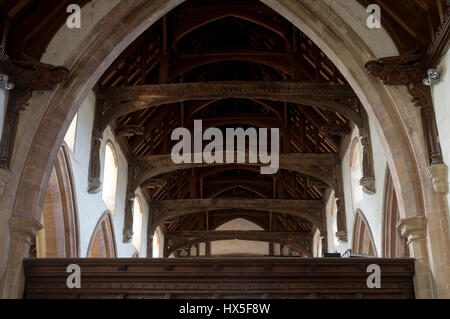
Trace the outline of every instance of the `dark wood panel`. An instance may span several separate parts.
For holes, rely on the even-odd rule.
[[[414,259],[386,259],[318,258],[314,259],[302,258],[231,258],[225,259],[205,258],[188,259],[28,259],[24,261],[26,281],[25,298],[31,299],[40,298],[126,298],[252,298],[414,298],[413,284],[414,266]],[[81,266],[81,289],[67,289],[66,284],[66,267],[72,263]],[[378,264],[381,268],[381,289],[369,289],[366,284],[368,275],[366,267],[371,264]]]

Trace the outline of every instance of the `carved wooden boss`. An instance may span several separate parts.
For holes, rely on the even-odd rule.
[[[0,73],[8,75],[10,82],[14,84],[14,88],[10,92],[6,109],[5,118],[0,146],[0,196],[3,192],[6,184],[11,177],[10,166],[13,154],[16,135],[19,119],[20,112],[26,109],[28,100],[31,96],[33,91],[44,91],[53,90],[55,86],[66,80],[69,72],[65,67],[57,67],[39,62],[35,62],[11,60],[0,45]]]

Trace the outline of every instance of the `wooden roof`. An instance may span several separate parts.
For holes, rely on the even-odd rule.
[[[345,79],[322,51],[306,36],[285,19],[259,1],[213,0],[188,0],[173,10],[147,30],[121,54],[99,81],[98,86],[102,89],[164,83],[197,83],[217,81],[316,82],[346,84]],[[314,106],[257,99],[226,98],[206,101],[190,100],[147,108],[121,116],[111,123],[125,152],[130,158],[169,153],[172,145],[169,134],[179,126],[192,127],[193,119],[201,119],[209,125],[224,129],[228,127],[280,127],[283,153],[338,154],[347,141],[345,137],[351,130],[352,121],[342,114]],[[263,176],[246,167],[236,165],[220,169],[208,167],[175,171],[156,177],[167,181],[162,188],[144,188],[148,199],[225,198],[263,198],[323,200],[328,186],[314,178],[284,169],[273,176]],[[39,60],[50,40],[65,20],[65,9],[69,3],[87,4],[88,0],[26,0],[14,1],[0,0],[0,17],[1,45],[13,59]],[[376,2],[382,9],[382,22],[401,52],[417,49],[425,52],[442,20],[447,7],[444,0],[369,0],[358,0],[363,6]],[[244,217],[257,223],[267,230],[312,232],[313,226],[302,218],[276,213],[231,210],[188,215],[166,222],[168,232],[213,229],[231,218]]]

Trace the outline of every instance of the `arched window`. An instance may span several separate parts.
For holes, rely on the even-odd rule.
[[[313,257],[321,257],[322,255],[322,237],[319,229],[316,229],[315,233],[314,231],[313,244]]]
[[[141,249],[142,226],[142,215],[143,213],[142,204],[141,200],[139,196],[136,196],[134,200],[133,207],[133,237],[132,242],[138,253],[140,253]]]
[[[351,179],[352,193],[353,209],[356,209],[363,198],[363,192],[361,184],[360,186],[360,181],[362,177],[362,172],[360,156],[360,149],[359,142],[357,138],[355,138],[352,144],[350,155],[350,175]]]
[[[97,224],[92,236],[88,251],[87,257],[92,258],[112,258],[117,257],[116,252],[114,234],[112,219],[111,213],[109,211],[104,213]]]
[[[108,209],[114,214],[115,207],[116,191],[117,185],[118,165],[116,153],[113,146],[111,142],[107,142],[105,149],[104,174],[103,179],[103,189],[102,198]]]
[[[352,252],[358,254],[362,254],[372,256],[377,256],[377,254],[372,234],[368,223],[362,212],[359,210],[356,211],[356,216],[354,225],[353,234]]]
[[[76,139],[77,123],[78,117],[78,113],[77,113],[72,121],[64,138],[64,140],[67,145],[71,151],[72,152],[74,152]]]
[[[336,198],[333,198],[331,210],[331,215],[332,223],[331,227],[332,233],[333,243],[335,247],[339,244],[338,238],[337,235],[338,228],[337,225],[337,217],[338,219],[337,212],[337,205]]]
[[[161,257],[160,250],[160,238],[158,230],[157,230],[154,232],[153,241],[152,247],[153,251],[153,258],[159,258]]]
[[[41,219],[42,229],[38,232],[36,240],[36,251],[30,251],[30,256],[35,256],[39,258],[51,258],[78,257],[78,228],[77,209],[75,197],[75,190],[73,186],[73,178],[66,148],[63,146],[58,154],[55,165],[51,174],[46,192]]]

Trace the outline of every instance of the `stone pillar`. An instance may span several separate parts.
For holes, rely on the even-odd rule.
[[[28,257],[30,248],[34,239],[36,238],[37,233],[43,226],[37,221],[33,219],[20,217],[12,217],[9,222],[10,230],[10,244],[8,262],[5,277],[5,281],[3,287],[2,298],[11,299],[15,299],[22,298],[24,289],[25,279],[23,269],[23,259]]]
[[[401,232],[401,235],[407,238],[407,244],[409,248],[411,257],[415,258],[415,268],[414,285],[416,298],[421,299],[425,299],[432,298],[431,279],[428,251],[427,248],[425,232],[425,225],[426,223],[425,216],[414,216],[401,219],[397,226]]]
[[[426,212],[426,218],[427,222],[426,226],[427,236],[427,241],[431,274],[432,274],[434,298],[445,299],[450,299],[450,246],[448,213],[448,209],[442,207],[446,207],[446,198],[444,196],[438,200],[441,202],[438,209]]]

